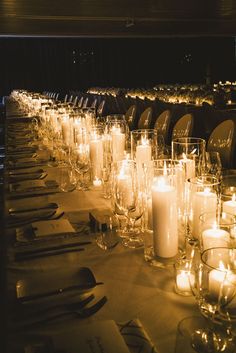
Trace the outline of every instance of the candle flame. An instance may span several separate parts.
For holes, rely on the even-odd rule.
[[[204,193],[206,194],[210,194],[210,189],[211,188],[207,187],[205,188],[204,189]]]
[[[192,150],[190,154],[193,155],[194,155],[197,150],[196,147],[194,150],[193,148],[193,152]]]
[[[149,140],[147,138],[142,136],[141,139],[141,145],[145,145],[143,146],[149,145]]]
[[[220,261],[219,264],[219,270],[223,271],[227,271],[227,269],[222,261]]]

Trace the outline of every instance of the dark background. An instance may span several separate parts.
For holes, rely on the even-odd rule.
[[[140,87],[147,88],[159,83],[205,83],[207,79],[211,83],[228,80],[232,81],[236,80],[235,43],[235,38],[148,38],[59,38],[1,37],[0,42],[0,65],[1,69],[0,80],[0,95],[8,95],[13,88],[25,89],[40,92],[45,91],[66,92],[72,90],[86,90],[92,86],[133,88]]]

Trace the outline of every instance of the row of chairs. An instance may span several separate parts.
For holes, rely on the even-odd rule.
[[[81,108],[83,109],[88,108],[93,109],[96,111],[96,115],[98,116],[102,116],[104,111],[106,101],[104,100],[106,99],[98,99],[98,97],[93,97],[93,95],[81,94],[70,94],[72,95],[66,94],[60,101],[59,99],[59,93],[53,92],[42,92],[50,98],[58,102],[60,102],[59,101],[65,104],[68,104],[76,108]]]
[[[227,119],[218,124],[211,133],[207,141],[206,148],[207,151],[214,151],[219,152],[221,158],[221,162],[224,169],[234,168],[236,165],[235,157],[236,139],[236,122],[232,119]],[[194,124],[194,117],[192,113],[185,114],[176,121],[170,134],[170,139],[168,140],[171,118],[171,110],[164,110],[155,120],[153,128],[156,130],[158,135],[162,135],[166,144],[167,143],[175,138],[186,137],[191,137],[192,135]],[[151,127],[151,108],[146,108],[139,118],[137,126],[138,129],[149,128]],[[130,127],[132,128],[133,119],[135,115],[134,111],[136,106],[131,106],[127,112],[126,119]]]
[[[194,125],[194,117],[192,113],[188,113],[181,116],[173,123],[172,118],[172,113],[170,109],[164,109],[155,119],[153,108],[152,106],[147,107],[138,115],[138,108],[136,104],[131,104],[124,113],[128,125],[130,130],[137,129],[152,128],[156,129],[158,135],[162,135],[165,143],[168,145],[172,139],[182,137],[188,137],[192,136]],[[220,155],[223,168],[228,169],[236,166],[236,162],[234,157],[236,140],[235,125],[235,121],[232,119],[227,119],[217,125],[210,134],[206,144],[207,151],[217,151]],[[64,98],[64,103],[70,103],[80,108],[94,108],[98,117],[111,114],[115,112],[115,107],[111,106],[111,102],[117,101],[107,96],[99,96],[90,94],[80,94],[76,95],[66,95]],[[51,98],[58,99],[58,94],[53,94],[55,95]]]

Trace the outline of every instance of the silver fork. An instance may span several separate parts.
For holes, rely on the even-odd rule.
[[[107,297],[103,296],[102,298],[98,300],[93,304],[87,307],[83,307],[76,310],[75,309],[71,310],[66,309],[66,310],[62,312],[46,318],[29,323],[21,325],[21,328],[33,327],[38,326],[52,322],[64,317],[65,316],[69,316],[73,315],[78,318],[87,318],[93,315],[101,309],[107,301]]]

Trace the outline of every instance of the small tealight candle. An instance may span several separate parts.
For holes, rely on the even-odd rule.
[[[225,201],[223,204],[223,212],[228,213],[234,215],[236,215],[236,197],[234,193],[232,196],[232,199],[228,201]]]
[[[185,296],[190,296],[192,295],[191,286],[191,282],[193,285],[194,281],[194,275],[190,270],[190,265],[189,261],[182,261],[184,262],[176,263],[175,266],[175,292],[178,294]]]
[[[93,181],[93,185],[97,187],[101,186],[102,182],[101,179],[100,179],[96,177],[95,178]]]
[[[227,289],[227,293],[230,298],[231,291],[233,296],[233,294],[235,289],[236,275],[231,271],[225,268],[223,263],[220,263],[219,268],[214,270],[210,271],[209,276],[209,293],[211,300],[216,301],[218,301],[219,294],[223,284]]]

